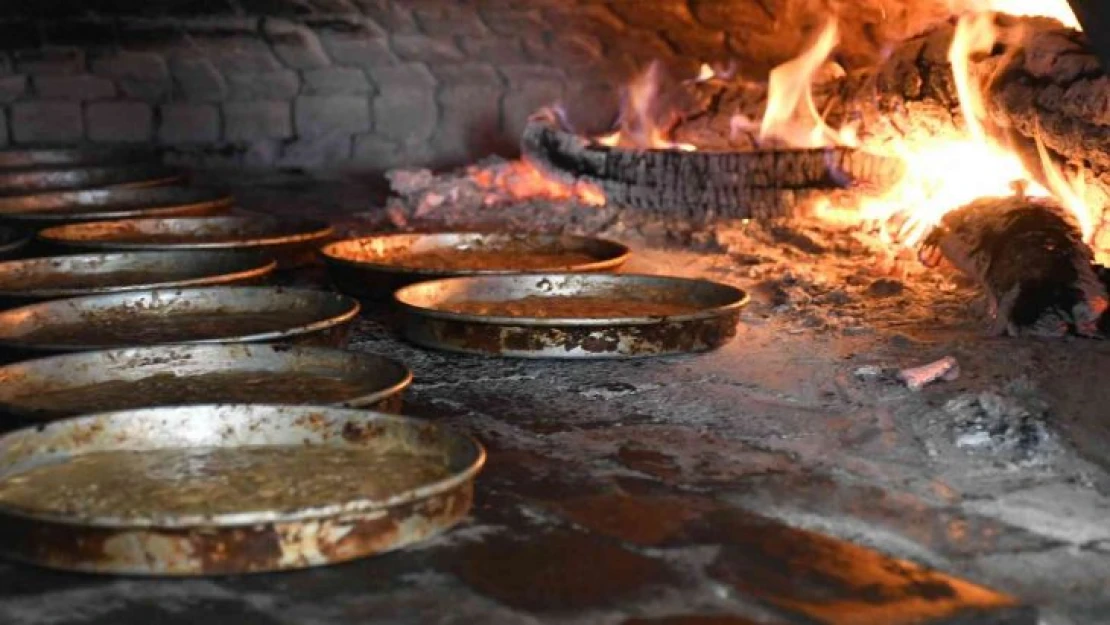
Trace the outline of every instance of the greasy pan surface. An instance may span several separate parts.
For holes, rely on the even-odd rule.
[[[724,344],[735,335],[740,311],[747,301],[747,293],[730,286],[709,281],[645,275],[573,274],[526,274],[522,275],[456,278],[420,283],[400,289],[394,298],[403,311],[406,336],[419,345],[458,351],[520,357],[593,358],[645,356],[708,350]]]
[[[0,263],[0,306],[11,307],[48,299],[75,297],[94,294],[158,288],[229,284],[261,280],[275,269],[277,263],[261,256],[227,252],[123,252],[34,258]]]
[[[144,407],[209,403],[272,403],[369,407],[388,412],[398,411],[403,392],[413,380],[410,370],[399,362],[378,355],[324,348],[257,344],[227,344],[223,345],[173,345],[64,354],[0,367],[0,410],[25,418],[48,419]]]
[[[323,248],[321,253],[333,282],[344,292],[377,299],[388,299],[397,288],[426,279],[470,275],[500,275],[527,272],[592,272],[613,270],[625,263],[631,253],[626,246],[609,240],[565,235],[466,233],[436,233],[432,234],[394,234],[364,237],[335,242]]]
[[[22,429],[0,438],[0,551],[9,557],[51,567],[95,572],[166,575],[231,574],[318,566],[396,549],[444,530],[466,515],[471,506],[474,478],[486,460],[482,447],[472,439],[429,422],[365,411],[311,406],[210,405],[125,411],[59,421],[36,428]],[[94,464],[100,458],[119,458],[142,467],[141,460],[183,456],[187,459],[131,476],[132,490],[74,489],[74,497],[58,507],[56,493],[26,489],[74,462],[89,469],[78,481],[106,485],[127,477],[111,465]],[[336,474],[351,474],[352,479],[333,492],[312,487]],[[323,471],[309,459],[347,457],[350,464]],[[231,486],[253,485],[241,496],[221,499],[219,495]],[[212,500],[191,498],[190,493],[211,482]],[[135,508],[104,506],[116,497],[138,503]],[[286,467],[281,474],[267,472],[275,463]],[[428,469],[413,473],[413,465]]]
[[[0,196],[16,196],[56,191],[113,187],[143,187],[167,185],[182,181],[185,176],[182,170],[157,164],[121,164],[123,165],[68,166],[28,169],[0,170]]]
[[[183,343],[278,342],[308,339],[320,335],[329,342],[332,334],[341,331],[341,337],[360,309],[357,301],[342,295],[320,291],[274,287],[215,287],[211,288],[158,289],[98,295],[45,302],[0,312],[0,347],[19,352],[65,352],[131,346]]]
[[[235,202],[231,196],[219,190],[176,186],[162,186],[145,188],[114,188],[78,190],[9,197],[0,197],[0,220],[47,226],[61,223],[163,216],[209,215],[229,211]]]

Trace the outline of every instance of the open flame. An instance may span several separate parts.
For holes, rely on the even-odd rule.
[[[835,130],[826,124],[822,115],[818,112],[813,96],[814,79],[839,41],[837,19],[830,19],[826,23],[811,46],[794,59],[775,68],[769,75],[767,104],[759,129],[759,141],[764,145],[778,143],[797,148],[815,148],[836,145],[855,145],[857,139],[852,129]],[[739,118],[734,118],[733,123],[744,123]]]
[[[1020,186],[1026,195],[1041,196],[1054,195],[1075,217],[1085,239],[1090,241],[1094,228],[1092,216],[1084,201],[1081,180],[1069,178],[1059,170],[1043,146],[1039,144],[1043,173],[1049,189],[1037,183],[1014,152],[990,139],[982,123],[987,116],[982,93],[971,77],[970,60],[975,54],[989,52],[998,39],[993,10],[1000,8],[1023,14],[1062,16],[1064,9],[1074,19],[1064,0],[1055,8],[1043,0],[983,0],[960,17],[948,56],[965,124],[962,137],[939,137],[884,148],[906,162],[906,174],[899,184],[880,197],[865,200],[859,208],[862,217],[880,221],[894,241],[913,248],[950,211],[985,196],[1007,196]]]
[[[989,11],[1020,16],[1037,16],[1053,18],[1067,26],[1081,31],[1081,27],[1069,4],[1064,0],[978,0],[977,4],[980,11]]]
[[[658,121],[658,111],[661,67],[658,62],[652,62],[646,70],[632,80],[626,88],[622,104],[618,130],[608,135],[594,139],[597,143],[612,147],[618,146],[640,149],[677,149],[687,151],[696,151],[696,145],[670,142]],[[715,73],[709,66],[703,65],[699,78],[708,71],[711,75]]]
[[[988,53],[996,43],[995,13],[1052,17],[1075,29],[1080,27],[1066,0],[949,0],[954,13],[961,15],[948,56],[965,125],[962,134],[905,140],[900,144],[868,145],[859,141],[855,127],[831,128],[815,104],[813,89],[839,40],[837,19],[831,19],[817,32],[812,44],[794,59],[775,68],[769,75],[767,105],[760,120],[752,120],[738,114],[732,119],[733,132],[754,133],[765,147],[816,148],[835,146],[856,146],[902,159],[906,165],[904,178],[893,188],[877,197],[868,198],[853,206],[825,207],[824,214],[879,222],[893,243],[913,248],[942,220],[945,214],[982,197],[1011,195],[1017,187],[1026,195],[1053,196],[1073,212],[1086,240],[1091,239],[1095,225],[1085,202],[1082,182],[1060,171],[1044,146],[1039,144],[1045,186],[1037,184],[1016,153],[991,139],[984,126],[987,114],[980,86],[972,76],[970,60],[977,54]],[[662,125],[661,66],[654,62],[627,85],[622,102],[618,130],[593,140],[601,145],[643,149],[697,150],[696,146],[671,141]],[[523,196],[538,189],[551,198],[565,194],[595,205],[604,203],[604,196],[598,189],[560,189],[561,183],[546,181],[538,171],[514,172],[511,180],[496,182],[509,185]],[[723,69],[704,64],[688,83],[732,78],[733,68]]]

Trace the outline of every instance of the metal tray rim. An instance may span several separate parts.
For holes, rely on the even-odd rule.
[[[491,235],[491,233],[452,231],[429,233],[394,233],[347,238],[329,243],[318,252],[326,263],[338,265],[361,270],[404,275],[446,277],[520,275],[520,271],[509,269],[442,269],[412,268],[399,265],[354,260],[337,254],[329,248],[362,240],[425,236],[434,238],[440,235]],[[612,258],[599,259],[593,262],[571,265],[566,271],[584,272],[602,271],[618,267],[627,262],[633,251],[626,245],[610,239],[575,235],[533,235],[537,236],[564,237],[613,246],[621,252]],[[513,236],[513,233],[496,233],[496,236]],[[519,236],[529,236],[526,232]],[[526,273],[537,273],[533,270]]]
[[[10,193],[5,193],[3,197],[16,197],[70,191],[106,189],[146,188],[170,185],[184,181],[187,176],[186,170],[160,163],[119,163],[100,165],[68,165],[41,167],[34,167],[26,169],[0,169],[0,179],[68,172],[94,172],[102,173],[114,170],[123,170],[131,172],[141,172],[150,175],[140,175],[133,179],[99,183],[91,182],[82,183],[72,186],[59,185],[31,187],[22,193],[13,187]]]
[[[588,327],[641,326],[694,321],[718,317],[746,306],[750,300],[750,294],[744,290],[725,284],[702,279],[644,274],[615,274],[606,277],[630,281],[646,279],[691,283],[709,283],[732,291],[735,299],[727,304],[705,308],[696,312],[673,316],[596,318],[554,318],[487,316],[452,312],[410,304],[402,299],[408,292],[451,281],[457,282],[506,279],[528,279],[561,278],[574,275],[570,273],[518,273],[504,276],[490,276],[456,277],[419,283],[403,287],[394,293],[393,300],[403,311],[412,315],[486,325],[524,327]]]
[[[134,241],[117,241],[102,239],[81,239],[63,238],[56,236],[57,232],[66,229],[86,227],[91,224],[73,223],[49,227],[40,231],[37,236],[39,240],[52,245],[93,249],[134,250],[211,250],[260,248],[307,243],[328,238],[334,234],[334,227],[325,221],[313,219],[296,220],[296,223],[306,226],[306,232],[288,235],[233,240],[214,242],[188,242],[166,243]],[[252,217],[240,216],[218,217],[185,217],[125,219],[94,222],[98,225],[117,223],[143,221],[153,222],[174,221],[248,220]]]
[[[379,501],[360,499],[286,512],[246,512],[229,514],[180,516],[174,519],[147,520],[110,517],[77,520],[63,515],[29,511],[0,503],[0,514],[70,526],[118,529],[225,529],[271,523],[305,522],[379,511],[430,498],[453,489],[475,478],[487,461],[487,450],[474,436],[447,425],[434,424],[448,435],[458,437],[470,447],[474,458],[465,468],[445,478]],[[181,412],[228,409],[269,410],[326,411],[335,417],[401,421],[426,426],[430,423],[411,417],[360,409],[326,406],[294,406],[278,404],[200,404],[188,406],[146,408],[93,414],[19,429],[0,436],[0,451],[17,435],[25,436],[35,432],[79,426],[99,419],[163,413],[168,411]]]
[[[262,342],[302,336],[345,324],[353,320],[361,310],[361,303],[356,299],[343,294],[304,288],[225,286],[223,287],[196,287],[165,289],[149,289],[92,295],[74,298],[44,301],[0,312],[0,321],[4,316],[35,307],[45,307],[62,303],[79,304],[84,300],[118,297],[135,297],[161,291],[180,293],[185,292],[242,290],[247,289],[280,292],[308,292],[333,296],[346,300],[349,305],[347,311],[341,314],[286,330],[211,339],[202,339],[178,344],[213,344]],[[92,351],[120,347],[116,345],[31,344],[0,337],[0,348],[61,353],[77,351]],[[165,345],[174,343],[159,343]]]
[[[375,353],[356,352],[332,348],[309,346],[269,346],[265,344],[243,344],[239,345],[223,343],[218,344],[186,343],[182,344],[166,344],[137,347],[122,347],[89,351],[58,353],[0,366],[0,380],[4,379],[5,370],[49,367],[66,361],[100,357],[107,359],[122,359],[148,354],[154,356],[169,350],[206,352],[215,349],[237,347],[259,348],[266,347],[282,353],[295,352],[337,352],[360,358],[376,359],[396,368],[398,380],[392,384],[376,391],[329,405],[340,408],[358,408],[373,404],[402,392],[413,384],[414,375],[410,367],[401,361]],[[24,412],[8,399],[0,388],[0,411],[15,412]]]
[[[180,213],[208,208],[217,209],[225,208],[229,209],[235,205],[235,200],[232,195],[222,192],[213,192],[210,199],[165,206],[108,211],[69,212],[32,210],[20,211],[4,210],[0,206],[0,221],[8,221],[17,223],[30,222],[64,225],[69,223],[93,220],[98,221],[115,221],[132,219],[168,217]],[[33,195],[71,194],[86,192],[114,192],[138,190],[145,190],[141,188],[116,186],[93,189],[56,191]],[[180,187],[168,187],[152,186],[151,189],[168,189]],[[3,199],[16,198],[21,196],[11,196]]]
[[[0,287],[0,298],[23,299],[55,299],[79,297],[90,295],[118,293],[142,290],[184,288],[203,285],[208,286],[230,283],[247,279],[266,276],[276,269],[277,261],[267,258],[261,258],[251,266],[232,272],[173,281],[147,283],[138,285],[93,287],[84,289],[66,289],[6,290]],[[4,261],[0,262],[0,268],[7,264],[32,263],[49,261],[64,258],[74,259],[100,257],[143,256],[163,256],[167,252],[149,251],[122,252],[95,254],[75,254],[41,257]],[[181,254],[190,253],[182,251]]]

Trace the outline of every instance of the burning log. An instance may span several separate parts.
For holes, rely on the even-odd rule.
[[[1096,272],[1092,250],[1085,244],[1075,221],[1067,210],[1054,200],[1017,196],[1002,198],[984,198],[946,214],[941,223],[922,243],[922,261],[934,265],[942,256],[963,272],[977,281],[986,291],[993,321],[990,329],[993,334],[1048,336],[1058,337],[1071,332],[1084,336],[1099,336],[1099,322],[1108,305],[1107,288]]]
[[[987,91],[987,110],[995,127],[1007,133],[1007,138],[1022,156],[1028,168],[1044,183],[1053,173],[1044,169],[1037,145],[1041,141],[1052,159],[1082,173],[1085,184],[1083,201],[1089,206],[1104,208],[1110,201],[1110,82],[1083,34],[1070,29],[1040,25],[1028,30],[1021,47],[1012,55],[997,60],[992,80]]]
[[[522,137],[522,150],[525,158],[548,175],[569,184],[588,183],[600,188],[611,203],[699,219],[716,216],[732,218],[798,217],[810,200],[829,197],[830,192],[871,184],[887,184],[897,179],[902,171],[900,161],[845,147],[732,151],[689,151],[681,149],[635,149],[605,146],[575,134],[565,128],[556,112],[545,108],[529,120]]]
[[[972,90],[983,94],[982,131],[992,140],[1017,154],[1028,172],[1041,183],[1055,192],[1061,187],[1057,166],[1065,165],[1080,174],[1086,184],[1079,202],[1095,208],[1096,216],[1110,199],[1110,82],[1083,34],[1048,18],[997,16],[991,26],[996,44],[987,52],[970,54],[967,68]],[[813,98],[816,108],[824,113],[829,126],[853,126],[863,146],[882,152],[924,144],[933,138],[967,136],[967,126],[950,55],[959,27],[951,22],[896,46],[880,65],[813,84]],[[748,82],[709,80],[692,85],[694,102],[669,131],[673,139],[709,149],[737,149],[755,144],[751,124],[737,124],[738,120],[758,119],[767,104],[767,86]],[[1045,167],[1046,156],[1053,167]]]

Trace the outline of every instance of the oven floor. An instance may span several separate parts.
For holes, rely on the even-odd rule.
[[[552,362],[492,359],[424,351],[397,340],[383,317],[372,312],[360,322],[352,347],[406,361],[416,375],[404,412],[451,424],[476,435],[491,452],[487,468],[479,477],[474,514],[462,527],[416,548],[342,566],[286,574],[203,580],[113,579],[55,573],[0,563],[0,623],[13,625],[182,623],[327,625],[345,623],[585,623],[694,625],[760,623],[1035,623],[1027,612],[990,608],[1002,598],[945,575],[989,586],[1040,608],[1043,624],[1110,623],[1110,387],[1100,383],[1110,362],[1110,344],[1095,342],[985,339],[967,289],[946,287],[935,275],[861,286],[876,301],[861,305],[854,292],[832,298],[811,289],[804,302],[794,287],[813,281],[803,267],[850,262],[851,258],[793,256],[798,275],[784,276],[778,264],[754,270],[737,252],[707,254],[638,245],[630,270],[706,276],[751,288],[754,296],[733,343],[705,355],[633,361]],[[243,187],[244,205],[278,212],[360,212],[368,205],[363,186],[299,182],[293,194],[283,185]],[[953,355],[961,365],[960,378],[911,392],[891,372]],[[878,553],[946,572],[944,576],[913,572]]]

